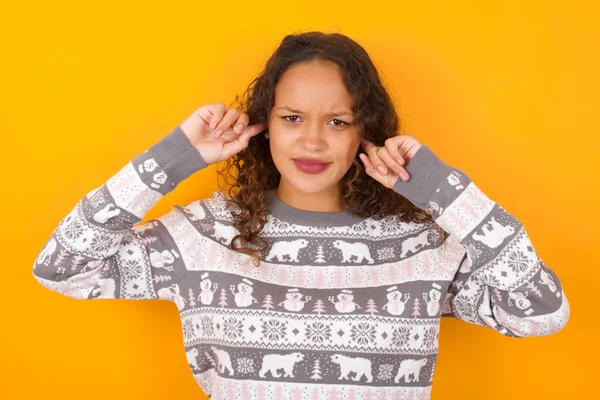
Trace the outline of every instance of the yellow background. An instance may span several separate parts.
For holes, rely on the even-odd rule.
[[[597,371],[599,353],[596,304],[599,289],[600,175],[598,144],[600,9],[597,1],[404,1],[400,2],[250,1],[125,2],[112,0],[95,3],[58,1],[3,4],[0,27],[2,46],[2,232],[2,309],[0,391],[1,398],[88,399],[180,399],[203,398],[187,364],[176,306],[168,301],[78,301],[46,290],[31,275],[32,263],[57,224],[85,194],[103,183],[140,152],[155,143],[200,105],[223,100],[228,105],[250,82],[286,33],[310,30],[339,31],[352,37],[367,49],[396,100],[405,131],[429,145],[444,161],[465,171],[486,194],[518,218],[526,228],[540,256],[558,273],[571,303],[572,314],[566,329],[553,336],[513,340],[490,330],[454,320],[443,320],[432,399],[561,399],[598,398]],[[144,220],[166,213],[174,205],[209,196],[218,185],[214,166],[189,178],[151,210]]]

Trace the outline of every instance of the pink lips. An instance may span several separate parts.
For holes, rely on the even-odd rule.
[[[294,159],[294,163],[296,164],[297,168],[303,172],[313,174],[321,172],[327,168],[331,163],[325,163],[317,161],[310,160]]]

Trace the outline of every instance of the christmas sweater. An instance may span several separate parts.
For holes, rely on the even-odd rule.
[[[398,179],[393,190],[430,214],[434,221],[402,222],[394,216],[376,219],[356,216],[347,211],[319,212],[298,209],[285,204],[272,191],[267,222],[261,234],[270,245],[255,268],[251,256],[230,250],[231,239],[237,234],[224,192],[219,190],[208,198],[174,206],[167,214],[142,224],[143,217],[155,203],[193,173],[208,166],[178,126],[157,143],[135,157],[101,186],[92,190],[60,221],[34,262],[33,275],[44,287],[76,299],[162,299],[174,302],[179,310],[188,365],[201,390],[213,399],[282,400],[344,400],[429,399],[436,364],[441,317],[451,317],[494,330],[503,335],[514,338],[554,334],[565,326],[571,311],[560,281],[536,252],[522,224],[514,216],[484,194],[464,172],[443,162],[424,144],[405,167],[412,178],[406,182]]]

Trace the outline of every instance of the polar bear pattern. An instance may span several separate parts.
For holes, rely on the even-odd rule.
[[[192,349],[186,352],[186,355],[187,361],[190,366],[193,370],[198,370],[200,369],[197,362],[197,357],[199,353],[197,348],[192,348]]]
[[[214,221],[214,236],[216,240],[227,245],[229,245],[232,239],[237,233],[234,227],[220,223],[219,221]]]
[[[216,348],[211,345],[211,349],[215,354],[217,358],[218,370],[221,373],[225,373],[225,370],[228,370],[230,376],[234,376],[234,371],[232,365],[231,359],[229,353],[221,349]]]
[[[269,254],[266,258],[266,261],[272,261],[275,257],[280,262],[284,261],[285,256],[288,256],[290,262],[298,262],[298,255],[300,250],[308,246],[308,241],[305,239],[298,239],[290,241],[279,241],[272,244]]]
[[[206,213],[203,207],[201,206],[199,201],[196,201],[182,207],[189,215],[190,213],[189,217],[191,220],[196,221],[202,220],[206,218]]]
[[[260,377],[265,378],[265,373],[270,372],[273,378],[277,378],[281,376],[278,372],[279,369],[283,369],[283,377],[294,377],[293,370],[296,364],[304,359],[304,355],[298,352],[294,352],[289,354],[267,354],[263,357],[262,364],[259,374]]]
[[[38,256],[36,262],[38,264],[49,265],[52,255],[55,251],[57,248],[57,241],[56,241],[53,236],[47,243],[42,250]]]
[[[474,239],[486,245],[491,248],[496,248],[502,244],[505,238],[506,238],[514,233],[514,228],[509,225],[503,225],[496,220],[494,216],[487,223],[483,225],[481,229],[483,231],[483,235],[476,232],[472,235],[473,239]]]
[[[157,294],[160,299],[168,299],[173,301],[177,306],[180,312],[185,306],[185,300],[182,295],[181,297],[179,285],[175,283],[168,286],[169,287],[162,288],[157,291]]]
[[[94,213],[93,218],[95,222],[102,224],[106,223],[110,219],[120,214],[121,213],[121,209],[117,207],[113,204],[109,203],[101,209]]]
[[[103,279],[99,279],[96,286],[90,291],[89,298],[115,298],[115,292],[116,284],[114,279],[110,278]]]
[[[406,383],[415,382],[419,382],[421,369],[427,364],[427,358],[417,360],[415,359],[408,359],[404,360],[399,364],[399,368],[394,380],[395,383],[399,383],[400,379],[404,377]],[[414,377],[411,379],[410,374]]]
[[[356,262],[360,262],[365,261],[370,264],[374,264],[374,260],[371,256],[370,251],[366,243],[357,243],[359,242],[352,243],[341,240],[337,240],[333,242],[333,247],[341,251],[342,255],[342,262],[352,262],[352,257],[356,257]]]
[[[340,354],[335,354],[330,357],[332,362],[340,366],[340,375],[338,380],[347,380],[351,379],[354,381],[359,381],[363,376],[366,378],[366,382],[372,382],[373,380],[371,369],[371,359],[356,357],[351,357]],[[355,374],[355,378],[350,378],[351,373]]]
[[[419,250],[429,244],[428,235],[428,231],[424,231],[414,237],[410,237],[401,242],[401,252],[400,257],[406,257],[410,251],[413,254]]]

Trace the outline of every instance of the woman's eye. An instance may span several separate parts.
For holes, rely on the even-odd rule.
[[[291,120],[288,118],[300,118],[296,115],[292,115],[288,116],[285,116],[282,118],[290,122],[296,122],[296,120]]]
[[[333,124],[337,126],[342,126],[347,125],[347,123],[338,119],[335,119],[331,121],[338,122]]]

